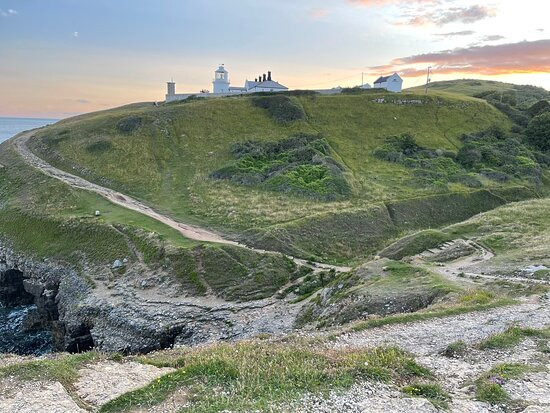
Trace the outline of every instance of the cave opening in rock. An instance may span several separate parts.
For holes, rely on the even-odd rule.
[[[90,327],[82,323],[77,329],[71,332],[71,339],[66,346],[65,350],[70,353],[80,353],[92,350],[94,347],[94,343]]]
[[[24,285],[24,277],[22,272],[16,269],[10,269],[0,273],[0,304],[5,307],[14,307],[24,305],[29,305],[34,303],[34,296],[26,291]]]

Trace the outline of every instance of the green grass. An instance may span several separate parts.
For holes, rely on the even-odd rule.
[[[26,362],[19,364],[15,364],[0,368],[0,379],[11,377],[24,381],[48,381],[53,380],[58,381],[66,387],[70,387],[78,377],[78,370],[88,364],[104,359],[105,357],[96,352],[90,352],[72,355],[68,356],[64,355],[54,359],[49,359]]]
[[[367,314],[371,315],[386,316],[393,313],[400,313],[405,311],[414,312],[429,306],[436,300],[441,298],[452,292],[462,291],[457,285],[432,272],[397,261],[379,260],[365,265],[350,273],[342,275],[330,281],[325,287],[322,301],[318,296],[311,300],[301,311],[298,321],[299,326],[305,322],[317,322],[318,326],[339,325],[362,318]]]
[[[405,394],[411,395],[417,397],[422,397],[428,399],[432,404],[438,408],[442,409],[446,409],[451,398],[447,392],[438,384],[428,383],[415,383],[411,385],[406,386],[401,389]]]
[[[468,347],[466,343],[462,340],[458,340],[449,344],[449,345],[440,353],[446,357],[453,358],[457,358],[463,356],[466,352]]]
[[[475,394],[477,400],[486,402],[495,405],[503,405],[511,402],[510,396],[504,388],[502,384],[511,379],[518,379],[526,373],[533,370],[535,368],[523,364],[513,363],[503,363],[494,367],[475,381]]]
[[[296,399],[307,393],[325,393],[333,389],[344,389],[361,380],[376,380],[391,383],[406,384],[420,378],[432,378],[432,373],[414,362],[412,358],[401,350],[393,348],[383,348],[337,352],[313,348],[304,344],[252,341],[233,344],[218,344],[193,350],[181,350],[179,357],[176,352],[141,357],[141,362],[178,368],[176,372],[164,376],[144,388],[126,394],[101,407],[100,412],[125,412],[135,408],[152,406],[161,402],[180,387],[186,389],[190,403],[186,410],[192,412],[214,412],[228,409],[241,411],[262,410]]]
[[[519,345],[524,339],[529,337],[540,338],[550,338],[550,329],[544,329],[542,330],[538,329],[517,327],[513,326],[501,333],[498,333],[491,336],[479,343],[479,348],[483,350],[492,349],[500,349],[512,347]]]
[[[253,105],[251,98],[211,99],[156,107],[144,104],[134,105],[65,120],[40,131],[31,146],[40,155],[59,167],[135,196],[180,219],[230,231],[280,224],[320,213],[340,212],[345,209],[370,206],[372,202],[438,193],[438,189],[429,188],[418,190],[402,184],[409,173],[403,166],[388,164],[375,158],[371,153],[387,136],[412,131],[423,146],[455,151],[461,145],[458,136],[462,133],[483,130],[495,124],[507,126],[509,122],[492,107],[475,99],[458,97],[443,99],[429,99],[422,105],[377,104],[371,100],[389,94],[379,93],[370,95],[304,96],[291,97],[305,110],[307,118],[283,124],[274,121],[264,110]],[[262,142],[282,140],[298,133],[322,134],[328,143],[335,159],[345,166],[352,193],[351,199],[324,202],[285,195],[210,179],[210,174],[232,162],[231,145],[252,140]],[[122,120],[136,117],[142,119],[138,127],[130,133],[123,133],[116,127]],[[102,149],[108,141],[112,147],[107,151],[90,152],[87,147],[98,142]],[[468,189],[459,185],[453,189],[462,190]]]
[[[550,240],[550,216],[547,212],[550,207],[550,198],[544,198],[512,203],[478,215],[461,223],[446,228],[442,231],[452,237],[463,237],[473,239],[495,252],[497,256],[491,260],[493,271],[508,274],[525,267],[535,262],[550,265],[546,246]]]
[[[455,80],[434,82],[430,84],[429,93],[440,96],[455,95],[475,96],[489,92],[498,92],[504,95],[512,93],[519,106],[524,107],[528,107],[540,100],[545,99],[550,100],[550,92],[542,88],[526,85],[519,85],[489,80],[471,79],[465,79],[461,80]],[[406,91],[415,92],[423,92],[424,86],[417,87],[406,89]]]

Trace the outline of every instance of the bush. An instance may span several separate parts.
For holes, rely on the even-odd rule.
[[[266,110],[272,118],[278,122],[283,124],[298,120],[305,119],[305,113],[299,104],[288,96],[279,94],[279,95],[255,97],[252,98],[252,103],[258,107]]]
[[[103,140],[101,140],[88,145],[86,148],[87,151],[93,153],[100,153],[105,152],[111,149],[113,147],[112,146],[111,142]]]
[[[541,100],[529,107],[526,112],[532,117],[535,117],[546,112],[550,112],[550,103],[546,100]]]
[[[234,144],[230,149],[233,155],[237,159],[236,164],[224,167],[212,173],[210,177],[218,179],[227,179],[243,185],[254,185],[281,192],[288,192],[325,199],[333,199],[351,194],[351,190],[343,174],[344,168],[330,156],[330,148],[327,141],[319,135],[300,134],[275,142],[264,142],[250,141]]]
[[[543,151],[550,151],[550,112],[546,112],[533,118],[529,123],[525,131],[525,134],[528,142],[537,148]]]
[[[136,130],[142,125],[143,121],[144,120],[140,117],[134,116],[129,116],[131,117],[124,118],[119,121],[116,126],[119,131],[126,134],[130,133]]]

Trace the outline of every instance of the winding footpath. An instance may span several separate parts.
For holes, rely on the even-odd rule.
[[[34,134],[33,130],[17,134],[12,140],[15,149],[25,162],[46,175],[59,180],[72,187],[93,192],[103,197],[112,203],[140,213],[158,221],[178,231],[185,237],[192,240],[238,246],[262,254],[282,254],[279,252],[254,248],[225,238],[218,234],[200,227],[180,222],[158,212],[134,198],[114,190],[90,182],[85,179],[56,168],[34,154],[27,146],[27,142]],[[287,256],[300,266],[312,266],[316,271],[333,269],[338,272],[348,272],[352,268],[343,266],[336,266],[328,264],[311,262],[298,258]]]

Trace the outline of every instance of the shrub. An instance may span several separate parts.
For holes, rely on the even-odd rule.
[[[131,116],[122,119],[118,122],[116,126],[119,131],[126,134],[130,133],[136,130],[142,125],[143,119],[140,117],[135,116]]]
[[[285,95],[276,95],[272,96],[268,96],[252,97],[252,103],[256,106],[266,110],[273,119],[280,123],[287,123],[305,118],[305,113],[300,105],[296,101]]]
[[[111,149],[113,147],[112,146],[111,142],[103,140],[101,140],[88,145],[86,148],[87,151],[93,153],[100,153],[105,152]]]
[[[529,123],[525,131],[525,134],[528,142],[537,148],[543,151],[550,151],[550,112],[546,112],[533,118]]]
[[[550,112],[550,103],[546,100],[540,100],[527,109],[527,113],[532,117],[534,117],[546,112]]]
[[[343,174],[344,168],[330,156],[330,148],[327,141],[319,135],[300,134],[275,142],[264,142],[250,141],[234,144],[230,149],[233,155],[237,159],[236,163],[213,172],[210,177],[218,179],[227,179],[243,185],[254,185],[281,192],[288,192],[325,199],[333,199],[351,194],[351,190]]]
[[[460,340],[455,342],[451,343],[442,351],[442,355],[446,357],[452,358],[456,358],[462,356],[466,353],[467,349],[467,345],[464,341]]]

